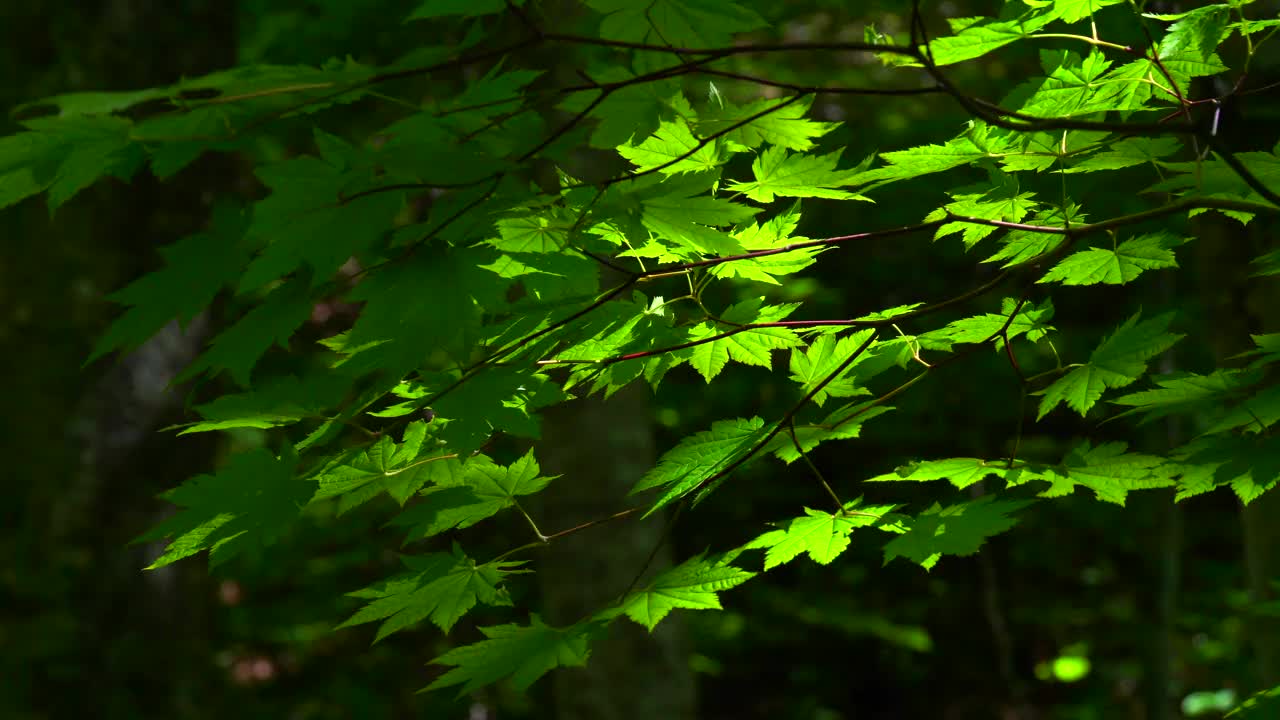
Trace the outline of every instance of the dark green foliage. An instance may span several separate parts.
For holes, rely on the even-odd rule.
[[[381,621],[375,640],[427,620],[448,634],[475,607],[513,605],[508,586],[534,566],[506,558],[600,523],[666,509],[692,523],[712,489],[748,502],[754,491],[743,475],[769,476],[798,461],[831,503],[825,511],[798,497],[786,520],[724,555],[698,554],[621,592],[615,604],[561,628],[540,621],[480,627],[486,639],[447,650],[434,661],[450,668],[429,685],[474,691],[508,677],[522,690],[553,668],[587,663],[591,642],[622,616],[651,630],[674,609],[721,609],[721,593],[756,577],[745,551],[763,550],[763,573],[805,556],[827,566],[859,542],[932,570],[943,556],[971,556],[1034,503],[1055,504],[1084,486],[1100,501],[1122,505],[1137,491],[1173,487],[1181,500],[1226,485],[1249,504],[1280,480],[1276,335],[1255,335],[1256,349],[1222,367],[1151,375],[1153,366],[1189,328],[1176,312],[1139,309],[1154,278],[1184,271],[1198,213],[1214,209],[1245,225],[1280,213],[1280,161],[1274,148],[1234,153],[1212,129],[1192,120],[1194,78],[1227,78],[1242,62],[1218,49],[1235,34],[1259,33],[1230,2],[1163,17],[1160,38],[1140,47],[1081,32],[1080,21],[1147,22],[1116,0],[1011,1],[1001,17],[950,19],[951,34],[844,42],[845,50],[876,54],[901,95],[943,93],[972,116],[958,134],[850,163],[829,139],[839,124],[812,120],[815,88],[755,76],[744,55],[782,51],[763,36],[770,23],[744,2],[588,0],[593,36],[560,32],[538,3],[429,0],[405,19],[465,24],[472,47],[454,56],[432,48],[383,66],[333,60],[318,67],[251,65],[140,92],[62,95],[42,102],[54,110],[0,141],[0,208],[44,191],[53,211],[102,178],[132,179],[143,168],[178,183],[199,182],[180,171],[205,153],[235,151],[253,164],[263,195],[247,209],[218,205],[207,229],[164,248],[165,266],[111,296],[124,310],[90,355],[133,349],[173,319],[185,324],[224,295],[232,317],[179,379],[231,380],[239,389],[198,404],[184,433],[265,429],[270,443],[232,454],[215,474],[195,477],[166,495],[181,510],[139,539],[170,541],[153,569],[209,549],[211,565],[279,542],[309,513],[385,512],[410,543],[449,534],[452,550],[404,555],[407,572],[349,595],[369,602],[341,626]],[[538,465],[539,410],[637,383],[659,388],[675,372],[710,385],[764,377],[784,398],[717,418],[675,443],[633,488],[643,504],[548,534],[520,503],[552,482]],[[861,435],[924,379],[951,373],[978,352],[1004,363],[1007,387],[982,387],[983,401],[1015,395],[1006,447],[903,463],[892,473],[842,465],[838,480],[815,457]],[[831,318],[800,292],[799,272],[870,242],[917,242],[919,257],[962,257],[975,268],[962,287],[903,280],[904,297]],[[1040,54],[1043,75],[1027,78],[998,105],[965,93],[950,73],[1010,45],[1053,41]],[[501,513],[528,524],[529,541],[481,563],[454,536]],[[1174,419],[1195,428],[1192,439],[1174,446],[1129,447],[1091,422],[1135,416],[1140,423]],[[848,234],[814,239],[800,235],[801,209],[836,202],[860,224]],[[1073,314],[1054,316],[1082,293],[1112,292],[1105,336]],[[320,302],[350,303],[355,319],[318,337],[307,324]],[[929,200],[906,228],[880,222],[879,214],[922,185]],[[576,80],[523,51],[545,44],[582,51]],[[340,136],[324,131],[327,116],[368,106],[391,106]],[[397,86],[461,67],[470,73],[464,87],[422,87],[402,99]],[[1021,444],[1040,422],[1074,437],[1066,453]],[[1119,211],[1092,187],[1111,177],[1147,194]],[[301,118],[311,129],[305,150],[281,152],[276,135]],[[876,492],[904,493],[890,502],[841,501],[840,492],[864,481]],[[1260,277],[1277,272],[1272,245],[1252,257]],[[525,40],[509,46],[493,28],[509,20]],[[939,480],[986,495],[958,499],[945,484],[905,486]],[[1270,32],[1247,44],[1246,66]],[[762,100],[749,91],[761,83],[777,92]],[[1150,376],[1148,388],[1110,396]],[[823,88],[872,95],[874,88]]]

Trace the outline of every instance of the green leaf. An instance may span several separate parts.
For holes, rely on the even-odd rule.
[[[618,153],[633,163],[638,173],[656,169],[664,175],[671,175],[689,172],[700,172],[713,170],[723,163],[716,141],[705,142],[694,136],[685,119],[677,117],[674,121],[663,121],[655,133],[637,145],[629,144],[618,146]]]
[[[791,379],[798,383],[806,394],[833,373],[876,332],[867,328],[839,339],[833,334],[818,335],[804,350],[797,348],[792,351],[790,361]],[[819,406],[823,405],[827,397],[850,397],[858,395],[871,394],[869,390],[856,384],[855,379],[846,375],[856,363],[855,359],[840,375],[824,385],[811,399]]]
[[[496,606],[511,606],[511,600],[506,590],[500,586],[506,576],[515,573],[522,562],[493,562],[478,564],[470,558],[455,544],[452,552],[401,557],[409,571],[393,578],[347,595],[372,601],[341,624],[336,629],[383,619],[374,642],[427,618],[447,634],[457,621],[478,603]]]
[[[861,195],[837,189],[857,182],[858,169],[835,171],[841,151],[819,156],[797,154],[791,155],[782,147],[774,146],[763,151],[752,164],[755,182],[731,182],[727,188],[731,191],[745,193],[750,199],[764,203],[772,202],[776,196],[868,200]]]
[[[246,218],[238,209],[226,204],[215,205],[210,230],[186,238],[160,249],[166,267],[146,275],[110,296],[113,301],[128,306],[124,314],[115,320],[94,346],[86,363],[114,350],[133,350],[174,319],[185,326],[204,310],[222,288],[232,283],[243,269],[249,252],[242,240]]]
[[[1255,258],[1250,262],[1258,268],[1251,275],[1256,277],[1259,276],[1268,276],[1280,274],[1280,250],[1275,250]]]
[[[900,466],[893,472],[880,475],[867,479],[866,482],[903,481],[921,482],[947,479],[958,488],[963,489],[992,475],[1004,477],[1007,472],[1007,459],[1003,460],[988,461],[975,458],[949,458],[949,459],[915,462]]]
[[[1045,16],[1052,18],[1059,18],[1068,23],[1074,23],[1093,16],[1096,12],[1102,8],[1122,3],[1125,0],[1050,0],[1051,9]]]
[[[1075,253],[1061,261],[1037,282],[1061,282],[1066,285],[1123,284],[1130,282],[1146,270],[1178,267],[1172,248],[1182,244],[1186,240],[1166,231],[1159,231],[1126,240],[1113,249],[1095,248]]]
[[[540,419],[536,412],[539,408],[565,400],[567,396],[544,375],[526,368],[504,367],[490,369],[471,376],[459,386],[435,402],[433,409],[443,426],[436,434],[450,450],[464,457],[480,449],[495,432],[504,432],[516,436],[536,439],[540,433]]]
[[[364,251],[389,230],[403,200],[403,191],[373,192],[378,181],[373,167],[360,167],[346,171],[342,158],[335,156],[318,157],[302,156],[257,169],[256,175],[272,190],[271,195],[256,204],[248,235],[265,243],[266,247],[243,274],[239,287],[241,292],[257,288],[292,272],[304,263],[312,268],[318,280],[326,278],[351,257]]]
[[[619,145],[646,137],[659,127],[662,111],[672,96],[680,90],[675,79],[669,79],[647,82],[635,82],[638,73],[616,64],[590,68],[588,74],[595,82],[616,84],[618,88],[601,99],[602,90],[592,90],[572,94],[557,107],[563,110],[576,113],[584,112],[599,99],[589,116],[598,122],[589,139],[590,146],[614,151]]]
[[[41,118],[24,122],[37,133],[25,133],[0,141],[0,208],[46,189],[50,213],[99,179],[109,175],[128,181],[142,164],[145,152],[130,136],[131,123],[127,119],[113,116],[72,116]]]
[[[558,476],[543,476],[531,450],[510,466],[501,466],[485,455],[473,456],[464,463],[451,459],[425,463],[431,474],[427,479],[435,485],[422,491],[422,501],[411,506],[392,520],[390,525],[411,527],[406,542],[432,536],[451,529],[464,529],[517,504],[517,498],[539,492]]]
[[[1062,171],[1068,173],[1081,173],[1120,169],[1154,162],[1174,154],[1181,150],[1183,145],[1179,139],[1172,137],[1134,137],[1121,140],[1107,147],[1104,151],[1091,155]]]
[[[1066,240],[1065,235],[1024,230],[1014,230],[1004,236],[1002,249],[983,261],[985,263],[1007,260],[1002,267],[1007,268],[1022,264],[1056,249]],[[1068,205],[1068,211],[1065,217],[1061,208],[1055,207],[1045,209],[1034,215],[1031,224],[1048,227],[1068,227],[1081,224],[1085,218],[1076,205]]]
[[[957,34],[932,40],[927,47],[935,65],[943,66],[976,58],[1030,35],[1051,21],[1051,16],[1028,13],[1018,18],[1006,20],[980,19],[967,25]],[[1106,0],[1092,0],[1097,3]]]
[[[376,490],[384,489],[402,506],[428,481],[430,470],[427,465],[454,457],[428,446],[424,449],[428,423],[418,421],[409,424],[404,431],[403,442],[398,444],[388,435],[383,435],[371,446],[344,454],[327,464],[315,477],[319,486],[312,502],[334,497],[352,494],[371,484],[376,484]],[[342,511],[351,507],[344,502]],[[359,495],[361,502],[369,496]]]
[[[823,442],[830,440],[858,438],[863,423],[894,408],[882,405],[867,407],[865,403],[858,404],[850,403],[834,410],[818,423],[796,423],[793,440],[791,429],[785,428],[765,447],[763,452],[770,453],[789,464],[800,458],[800,450],[796,448],[797,440],[802,450],[807,452]]]
[[[580,623],[564,628],[549,627],[534,614],[528,627],[511,624],[479,628],[487,639],[476,643],[455,648],[431,661],[435,664],[455,666],[428,686],[428,690],[460,685],[463,693],[470,692],[510,676],[518,690],[526,689],[547,672],[557,667],[584,666],[589,656],[589,643],[602,632],[604,625],[597,622]]]
[[[442,99],[434,116],[452,113],[452,121],[467,132],[475,132],[484,127],[484,122],[494,117],[515,111],[523,101],[522,90],[542,75],[541,71],[523,69],[510,71],[503,70],[503,64],[499,63],[492,66],[484,75],[468,85],[463,92]],[[466,3],[468,8],[481,7],[475,3]],[[506,10],[505,4],[499,9]]]
[[[208,350],[178,376],[179,381],[193,377],[206,370],[218,371],[226,369],[241,387],[249,387],[252,370],[261,356],[274,345],[285,347],[296,329],[311,316],[313,304],[306,282],[294,279],[278,287],[259,304],[248,312],[235,324],[215,337]]]
[[[164,498],[183,509],[135,540],[141,542],[171,538],[163,554],[147,568],[160,568],[206,549],[210,549],[210,565],[215,566],[239,554],[271,544],[287,531],[314,490],[314,484],[294,477],[296,458],[290,446],[279,458],[263,447],[235,455],[214,475],[202,475],[191,478],[182,485],[164,494]]]
[[[58,133],[66,144],[66,153],[48,190],[48,204],[51,212],[103,176],[110,175],[127,181],[142,163],[143,151],[128,135],[128,123],[118,118],[85,118],[66,121],[71,128],[59,128]]]
[[[1009,515],[1029,505],[1034,501],[1022,500],[997,500],[989,495],[973,501],[943,507],[936,503],[930,509],[906,522],[906,531],[885,545],[884,554],[886,564],[896,557],[904,557],[919,564],[927,570],[932,568],[942,555],[966,556],[975,553],[988,538],[1007,531],[1018,521]]]
[[[776,285],[782,284],[776,277],[796,273],[813,264],[821,248],[806,248],[800,250],[729,262],[714,266],[710,271],[713,276],[727,278],[736,277]],[[788,211],[775,216],[763,224],[752,223],[740,229],[732,235],[749,252],[772,249],[807,240],[793,235],[800,217],[798,200]]]
[[[1139,323],[1136,313],[1095,349],[1085,365],[1077,367],[1044,390],[1038,413],[1040,419],[1063,401],[1083,417],[1107,389],[1127,386],[1146,372],[1148,360],[1165,351],[1184,336],[1166,332],[1173,314],[1167,314]]]
[[[1280,685],[1272,688],[1254,693],[1239,706],[1227,713],[1224,717],[1234,720],[1265,720],[1280,713]]]
[[[1050,482],[1050,488],[1041,493],[1041,497],[1060,497],[1072,493],[1076,485],[1093,489],[1098,500],[1124,505],[1128,491],[1166,487],[1174,484],[1165,459],[1150,455],[1126,452],[1127,444],[1122,442],[1110,442],[1093,447],[1086,441],[1068,453],[1061,464],[1046,470],[1036,478]]]
[[[299,377],[291,375],[261,381],[251,392],[223,395],[196,408],[203,421],[182,426],[181,434],[195,433],[238,428],[267,428],[291,424],[308,417],[318,416],[324,411],[338,405],[349,390],[350,379],[328,369]]]
[[[765,437],[769,429],[759,417],[748,419],[721,420],[713,423],[710,429],[686,437],[675,447],[663,454],[655,465],[638,480],[630,494],[634,494],[656,487],[666,487],[667,491],[649,512],[653,511],[697,487],[746,453]]]
[[[1256,346],[1255,348],[1240,354],[1235,357],[1257,357],[1256,363],[1268,364],[1280,361],[1280,333],[1250,335]]]
[[[1207,60],[1225,37],[1230,9],[1227,5],[1219,4],[1199,8],[1180,14],[1175,22],[1169,26],[1160,42],[1159,56],[1163,59],[1191,55]]]
[[[941,145],[925,145],[901,151],[881,153],[879,157],[886,162],[885,166],[865,171],[852,178],[850,182],[865,183],[881,183],[912,178],[948,170],[973,163],[992,156],[991,152],[978,146],[968,136],[961,136]]]
[[[987,164],[989,183],[948,192],[954,201],[926,215],[926,222],[942,220],[954,215],[1011,222],[1022,222],[1039,204],[1032,193],[1020,191],[1020,185],[1017,177]],[[943,223],[936,231],[934,238],[939,239],[955,233],[962,233],[962,240],[968,249],[997,230],[996,226],[963,221]]]
[[[794,311],[797,305],[762,306],[763,297],[734,304],[720,316],[727,324],[705,321],[689,329],[689,341],[697,341],[718,338],[693,347],[690,363],[709,382],[721,372],[730,359],[744,364],[770,368],[772,363],[772,351],[797,346],[803,341],[789,328],[768,327],[740,330],[741,326],[755,323],[780,321]]]
[[[1219,433],[1239,428],[1243,433],[1252,434],[1265,432],[1280,419],[1280,385],[1273,385],[1257,391],[1248,396],[1244,397],[1222,417],[1205,430],[1205,434]]]
[[[1258,202],[1265,202],[1264,198],[1254,192],[1229,165],[1216,157],[1208,160],[1171,163],[1165,163],[1161,166],[1169,173],[1164,180],[1152,186],[1148,190],[1159,192],[1173,192],[1179,195],[1188,195],[1237,198]],[[1237,153],[1235,158],[1266,187],[1276,187],[1280,180],[1280,157],[1271,152],[1254,151]]]
[[[1174,373],[1153,378],[1157,388],[1124,395],[1111,401],[1115,404],[1132,408],[1115,417],[1137,414],[1142,416],[1140,425],[1174,414],[1193,414],[1220,407],[1241,389],[1255,384],[1260,378],[1260,373],[1241,370],[1218,369],[1207,375],[1192,373]]]
[[[1269,434],[1255,433],[1246,435],[1236,434],[1223,434],[1200,438],[1180,450],[1178,454],[1184,459],[1183,475],[1179,480],[1178,500],[1223,485],[1229,485],[1243,503],[1248,504],[1276,486],[1280,479],[1280,440]]]
[[[707,559],[701,554],[659,574],[643,588],[630,593],[615,607],[601,613],[597,618],[611,619],[619,614],[624,614],[650,631],[674,609],[722,609],[717,593],[737,586],[757,574],[731,566],[724,558]]]
[[[704,112],[698,123],[698,130],[704,136],[725,133],[722,137],[727,141],[752,149],[758,148],[764,143],[794,151],[807,151],[815,146],[814,140],[825,135],[838,127],[839,123],[818,122],[808,119],[812,98],[786,103],[774,100],[758,100],[742,106],[736,106],[726,102],[723,107]],[[746,122],[732,131],[727,128]],[[754,120],[746,120],[757,115]]]
[[[383,369],[394,375],[402,375],[421,366],[432,356],[464,356],[480,322],[480,305],[493,301],[494,294],[502,292],[509,281],[498,279],[480,266],[493,252],[477,248],[451,248],[446,251],[433,252],[425,249],[404,260],[381,268],[365,276],[348,296],[353,301],[365,301],[361,312],[339,351],[346,356],[342,362],[363,369]]]
[[[725,200],[705,196],[691,197],[673,194],[646,199],[642,203],[644,210],[643,219],[646,226],[658,233],[668,233],[672,240],[687,240],[695,245],[700,244],[697,236],[688,236],[679,231],[689,224],[712,227],[732,225],[751,219],[758,211],[752,208]],[[698,249],[709,254],[717,252],[719,248],[706,247]],[[737,247],[729,246],[731,250],[738,251]]]
[[[885,522],[884,516],[896,509],[898,505],[861,505],[860,499],[846,503],[842,512],[832,513],[805,508],[806,515],[783,523],[774,523],[780,528],[761,535],[746,545],[743,549],[766,549],[764,569],[766,571],[789,562],[804,552],[812,561],[824,565],[829,564],[849,546],[851,533],[859,527],[878,526]]]
[[[1086,57],[1067,50],[1055,51],[1042,51],[1042,57],[1047,56],[1054,59],[1048,65],[1051,69],[1048,77],[1043,80],[1032,96],[1025,101],[1019,111],[1031,115],[1053,117],[1071,117],[1113,110],[1127,109],[1129,102],[1116,94],[1114,84],[1109,83],[1102,77],[1112,65],[1103,53],[1095,47]]]
[[[605,39],[686,47],[716,48],[729,44],[734,34],[767,26],[765,20],[750,9],[728,0],[655,0],[640,5],[630,0],[586,0],[587,6],[604,15],[599,28],[600,36]]]
[[[1003,298],[1001,304],[1001,313],[988,313],[955,321],[940,329],[927,333],[926,337],[956,344],[963,343],[979,343],[989,341],[1003,329],[1010,340],[1025,334],[1030,342],[1036,342],[1055,329],[1048,323],[1054,317],[1054,308],[1051,297],[1039,305],[1029,301],[1020,304],[1015,298]],[[1003,346],[1003,339],[995,337],[995,347],[1000,350]],[[1010,320],[1016,308],[1019,313]]]

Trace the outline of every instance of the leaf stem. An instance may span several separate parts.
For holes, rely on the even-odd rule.
[[[795,429],[794,417],[787,424],[788,432],[795,448],[797,452],[812,472],[822,487],[828,494],[834,502],[838,511],[843,511],[844,504],[838,495],[832,488],[823,475],[808,455],[799,441]]]
[[[549,538],[540,531],[536,523],[533,519],[517,500],[512,497],[512,504],[525,519],[541,543],[547,543]]]

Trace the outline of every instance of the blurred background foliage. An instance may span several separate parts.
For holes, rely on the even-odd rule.
[[[157,247],[202,227],[216,201],[262,196],[247,159],[309,151],[310,128],[304,120],[234,154],[206,156],[171,182],[100,183],[51,217],[39,199],[4,210],[0,276],[0,371],[6,379],[3,443],[11,491],[0,511],[0,714],[7,718],[548,718],[569,716],[564,694],[543,681],[527,697],[494,690],[472,700],[414,693],[428,682],[427,661],[447,647],[434,629],[399,634],[370,648],[367,627],[331,631],[355,606],[341,595],[391,573],[400,537],[380,527],[386,511],[372,504],[342,521],[313,511],[301,531],[261,555],[236,561],[210,577],[201,561],[141,573],[156,549],[125,544],[167,512],[155,494],[213,466],[231,445],[261,443],[253,433],[180,439],[157,430],[184,419],[185,393],[164,388],[218,321],[219,307],[181,333],[173,329],[127,358],[80,366],[113,312],[105,295],[158,265]],[[855,545],[830,568],[796,561],[726,596],[726,612],[684,614],[685,641],[668,686],[698,689],[693,718],[1049,718],[1053,719],[1215,717],[1270,679],[1251,642],[1265,625],[1250,610],[1240,506],[1221,490],[1173,507],[1171,492],[1134,495],[1126,509],[1099,503],[1084,494],[1033,507],[1015,530],[990,542],[979,557],[946,559],[930,573],[901,561],[882,567],[878,545]],[[242,63],[319,64],[334,56],[384,64],[421,45],[463,42],[462,27],[449,23],[400,24],[412,0],[87,0],[79,3],[27,0],[0,6],[0,107],[68,91],[140,89]],[[1260,233],[1276,232],[1261,219],[1245,230],[1208,213],[1195,221],[1202,241],[1184,256],[1185,271],[1122,290],[1063,292],[1056,297],[1062,355],[1081,356],[1103,331],[1139,307],[1181,309],[1195,342],[1182,344],[1161,369],[1203,370],[1246,347],[1247,333],[1267,330],[1266,298],[1235,290],[1235,271]],[[838,483],[889,471],[903,459],[1007,453],[1019,399],[1006,362],[992,354],[926,380],[852,442],[823,444],[813,458]],[[778,289],[776,299],[813,303],[812,316],[844,316],[945,295],[986,278],[957,242],[880,242],[829,252],[805,277]],[[627,428],[659,450],[727,415],[779,416],[789,401],[784,374],[740,369],[708,387],[693,373],[674,374]],[[676,557],[741,543],[804,503],[824,502],[803,468],[760,463],[742,473],[750,495],[722,491],[677,524],[672,540]],[[812,108],[816,118],[845,123],[823,143],[849,159],[952,137],[968,119],[945,95],[822,98]],[[773,23],[760,40],[861,40],[868,18],[884,33],[905,34],[908,3],[791,0],[751,3]],[[801,233],[820,237],[915,223],[943,200],[935,183],[903,183],[889,204],[805,202]],[[739,70],[783,81],[864,86],[900,84],[904,78],[849,52],[744,57]],[[1157,449],[1178,444],[1190,429],[1169,425],[1091,424],[1062,412],[1023,439],[1024,456],[1058,457],[1073,436],[1141,441]],[[974,95],[996,100],[1038,68],[1037,48],[1025,43],[951,70],[956,83]],[[1229,112],[1230,136],[1242,151],[1273,135],[1278,101],[1264,94]],[[359,138],[401,113],[394,104],[367,101],[318,116],[326,131]],[[1080,200],[1099,218],[1147,207],[1119,172]],[[992,1],[924,3],[932,31],[941,32],[945,18],[994,13]],[[400,98],[455,93],[469,78],[460,71],[396,90]],[[467,540],[480,555],[512,546],[520,529],[499,524]],[[556,48],[530,59],[570,78],[589,50]],[[316,307],[314,336],[355,310],[337,303]],[[572,2],[543,4],[565,29],[587,20]],[[1274,54],[1256,59],[1251,84],[1264,85],[1280,74]],[[1132,24],[1100,24],[1100,36],[1134,42]],[[516,605],[538,607],[540,588],[516,585]],[[746,100],[760,89],[721,82],[716,90]],[[695,103],[708,101],[712,88],[691,82],[685,89]],[[510,620],[489,608],[468,619],[481,625]],[[1275,16],[1275,2],[1258,2],[1250,15]],[[641,644],[630,659],[639,668],[653,657]],[[584,166],[610,161],[584,154]]]

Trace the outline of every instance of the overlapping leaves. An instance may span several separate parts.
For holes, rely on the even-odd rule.
[[[714,67],[697,49],[731,45],[735,34],[766,28],[766,20],[743,5],[707,0],[587,1],[608,52],[636,49],[626,62],[590,60],[578,88],[550,88],[552,75],[504,61],[491,63],[460,90],[415,106],[367,142],[314,132],[315,154],[282,155],[264,127],[269,121],[366,97],[370,85],[434,67],[444,56],[376,71],[349,60],[318,68],[248,67],[143,92],[61,95],[46,102],[58,114],[24,121],[26,131],[0,141],[0,208],[42,191],[55,209],[101,177],[129,178],[147,163],[158,177],[172,176],[205,151],[249,147],[270,160],[254,170],[267,192],[247,213],[219,209],[209,230],[162,250],[166,267],[115,296],[128,309],[94,349],[94,355],[137,346],[168,321],[188,322],[229,288],[233,319],[182,377],[210,379],[222,372],[249,390],[204,403],[185,432],[306,427],[297,451],[322,454],[299,473],[293,445],[235,453],[217,473],[194,478],[167,495],[181,510],[142,538],[171,540],[153,568],[208,549],[215,564],[278,539],[307,504],[333,500],[344,511],[385,492],[405,508],[390,521],[414,541],[473,526],[547,486],[531,450],[506,465],[488,456],[518,457],[495,436],[538,437],[537,411],[584,391],[612,393],[641,378],[657,386],[666,372],[686,362],[709,383],[733,361],[767,374],[786,350],[792,393],[807,399],[779,421],[723,419],[675,444],[637,483],[635,491],[657,490],[649,512],[709,491],[749,458],[772,456],[792,464],[822,441],[856,438],[864,421],[889,410],[882,396],[828,410],[827,400],[877,394],[879,378],[914,364],[932,373],[931,355],[962,345],[1024,337],[1049,355],[1053,301],[1005,298],[998,313],[981,313],[871,341],[873,331],[799,333],[786,321],[798,307],[754,291],[808,267],[823,249],[793,249],[801,211],[766,207],[782,198],[857,200],[891,182],[985,172],[985,183],[935,189],[935,238],[959,235],[966,248],[997,237],[1002,246],[988,259],[1043,286],[1126,285],[1150,270],[1174,268],[1181,234],[1161,229],[1059,257],[1062,243],[1077,241],[1085,213],[1070,199],[1099,171],[1160,172],[1154,192],[1257,204],[1280,179],[1275,151],[1192,157],[1180,136],[1142,136],[1089,122],[1144,113],[1192,97],[1190,80],[1224,71],[1217,46],[1230,35],[1274,27],[1272,20],[1235,22],[1226,4],[1153,17],[1168,26],[1153,46],[1119,53],[1111,42],[1053,31],[1123,9],[1119,0],[1045,0],[1011,3],[1001,17],[949,18],[950,35],[915,39],[937,67],[975,59],[1047,33],[1092,44],[1087,53],[1056,47],[1041,53],[1042,72],[1001,101],[1014,115],[960,96],[978,118],[953,139],[880,154],[881,166],[840,169],[840,151],[814,149],[838,124],[809,119],[810,92],[737,103],[717,84],[707,85],[712,101],[695,111],[675,76]],[[1131,491],[1175,485],[1180,499],[1224,485],[1248,503],[1280,481],[1274,426],[1280,419],[1280,389],[1262,380],[1280,345],[1262,335],[1247,368],[1164,375],[1113,403],[1146,420],[1192,414],[1203,435],[1163,457],[1116,442],[1081,443],[1054,464],[1011,458],[956,457],[912,462],[870,480],[884,482],[946,481],[966,489],[995,476],[1009,488],[1043,482],[1042,498],[1090,488],[1099,500],[1123,504]],[[590,620],[562,629],[532,622],[480,628],[487,639],[448,651],[436,661],[451,668],[431,685],[471,691],[509,676],[523,688],[554,667],[585,663],[590,639],[621,615],[652,629],[674,609],[719,609],[720,594],[755,575],[731,564],[727,557],[697,556],[656,576]],[[967,555],[1012,525],[1028,500],[991,495],[907,515],[891,504],[806,510],[743,547],[763,550],[766,571],[805,555],[818,564],[835,562],[863,526],[896,533],[883,552],[931,568],[942,555]],[[510,605],[504,582],[522,566],[516,561],[477,562],[456,547],[404,558],[409,572],[351,595],[370,601],[343,625],[381,621],[377,639],[426,619],[447,632],[476,604]],[[1177,339],[1170,316],[1132,316],[1099,344],[1086,361],[1019,377],[1042,388],[1038,419],[1064,403],[1084,417],[1109,390],[1132,385]],[[297,330],[334,294],[359,307],[351,328],[323,339],[325,365],[272,379],[271,348],[301,345]],[[634,173],[596,184],[569,178],[559,166],[582,144],[617,151]],[[472,18],[523,8],[524,2],[425,0],[407,19]],[[929,321],[947,302],[872,312],[860,321]],[[556,108],[584,115],[554,134],[537,108],[557,91]],[[602,278],[638,267],[629,296],[600,296]],[[1076,119],[1067,132],[1006,128],[1035,117]],[[350,425],[376,437],[341,452],[327,447]],[[732,300],[706,291],[712,279],[739,283]],[[1256,259],[1259,274],[1274,274],[1280,263],[1269,248]],[[125,112],[158,101],[164,111],[136,122]],[[532,162],[555,171],[530,184]],[[1257,206],[1222,210],[1245,222]],[[680,290],[649,289],[674,278]]]
[[[366,599],[371,602],[337,627],[345,627],[382,620],[374,642],[427,618],[445,633],[478,602],[490,605],[511,605],[508,592],[501,587],[504,577],[516,571],[524,563],[499,561],[478,564],[470,558],[455,544],[452,552],[402,557],[408,572],[368,588],[350,593],[351,597]]]

